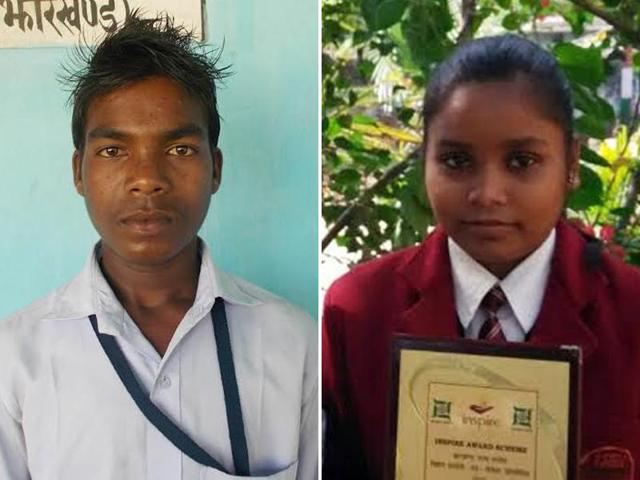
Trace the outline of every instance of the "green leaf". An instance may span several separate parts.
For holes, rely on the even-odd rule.
[[[584,25],[588,18],[586,13],[582,9],[570,8],[561,8],[560,13],[566,21],[570,24],[573,34],[577,37],[582,36],[584,32]]]
[[[339,23],[336,20],[328,19],[323,22],[322,32],[323,42],[324,46],[329,43],[336,42],[339,38],[342,35],[343,31]]]
[[[326,170],[334,170],[338,168],[343,162],[340,156],[330,153],[324,153],[323,156],[323,168],[326,168]]]
[[[610,212],[611,214],[623,217],[627,217],[633,214],[635,210],[633,207],[620,207],[618,208],[612,209]]]
[[[352,117],[349,115],[340,115],[337,119],[337,121],[340,126],[344,128],[348,128],[351,126],[352,122]]]
[[[325,202],[322,207],[322,214],[324,218],[327,222],[329,224],[335,221],[344,210],[345,208],[344,206],[330,205]]]
[[[393,248],[396,249],[416,244],[424,237],[424,232],[419,233],[411,223],[406,220],[403,217],[399,224],[399,228],[394,236],[392,240],[393,244]]]
[[[471,31],[472,36],[475,36],[480,27],[484,22],[488,18],[496,12],[488,7],[481,7],[476,10],[473,20],[472,18]]]
[[[356,46],[367,41],[371,38],[372,33],[370,31],[360,30],[353,33],[353,45]],[[323,24],[323,28],[324,30],[324,26]]]
[[[429,210],[422,206],[417,198],[413,195],[411,195],[409,191],[405,190],[400,198],[401,204],[401,211],[405,220],[409,222],[414,229],[424,235],[430,223],[431,217],[429,213]]]
[[[601,203],[603,194],[603,186],[600,177],[591,169],[580,164],[580,178],[581,184],[578,190],[571,193],[569,197],[568,206],[575,211],[584,210],[590,207]]]
[[[413,60],[423,73],[428,75],[435,65],[444,59],[455,46],[448,36],[455,25],[454,18],[450,11],[448,2],[444,0],[415,0],[411,5],[407,17],[401,22],[401,31],[410,49]]]
[[[405,124],[408,124],[412,118],[415,112],[415,110],[411,108],[405,107],[403,107],[398,110],[397,116],[400,121]]]
[[[630,263],[634,265],[640,265],[640,252],[632,252],[628,254],[628,258],[629,262]]]
[[[580,149],[580,159],[587,163],[600,166],[610,167],[609,162],[597,153],[586,146],[582,145]]]
[[[358,151],[363,149],[363,139],[362,135],[358,132],[343,130],[343,135],[338,136],[333,139],[335,145],[344,150],[351,151]]]
[[[554,47],[553,51],[559,64],[563,68],[570,80],[589,87],[594,88],[598,87],[604,80],[604,62],[602,58],[600,49],[593,47],[587,48],[583,48],[571,43],[559,43]]]
[[[603,140],[607,137],[607,127],[606,123],[601,121],[597,118],[593,116],[589,115],[583,115],[576,120],[574,125],[577,131],[586,135],[590,137]]]
[[[326,130],[325,135],[328,139],[332,139],[338,135],[342,130],[342,129],[335,118],[330,118]]]
[[[610,103],[598,96],[596,92],[584,86],[574,83],[573,82],[572,87],[576,107],[585,114],[597,117],[603,122],[615,123],[615,112]]]
[[[368,60],[364,60],[359,63],[357,67],[359,72],[362,76],[364,79],[368,81],[371,77],[372,74],[375,69],[375,65],[372,61]]]
[[[511,7],[511,0],[496,0],[496,2],[501,8],[506,9],[510,9]]]
[[[502,25],[505,29],[513,31],[518,29],[521,23],[519,15],[513,12],[508,14],[503,18]]]
[[[333,181],[341,185],[346,186],[350,186],[357,185],[360,181],[361,176],[359,172],[355,169],[351,168],[344,168],[333,176]]]
[[[370,30],[375,31],[385,29],[400,21],[408,5],[408,0],[362,0],[362,14]]]
[[[640,69],[640,52],[636,52],[633,57],[633,66]]]
[[[397,221],[399,217],[399,213],[397,209],[393,207],[386,205],[377,205],[374,207],[380,219],[384,221],[389,225],[393,225]]]
[[[374,125],[377,123],[377,119],[367,115],[357,114],[353,116],[352,121],[355,124],[370,125]]]

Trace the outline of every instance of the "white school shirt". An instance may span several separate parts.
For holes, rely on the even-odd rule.
[[[506,339],[512,342],[522,342],[533,326],[540,311],[550,269],[555,243],[555,230],[554,228],[542,244],[507,275],[502,281],[477,262],[449,237],[448,247],[452,271],[455,301],[458,318],[465,332],[465,338],[477,339],[482,325],[486,319],[486,314],[480,307],[481,302],[490,289],[497,285],[501,287],[507,299],[507,303],[497,311],[497,317]]]
[[[317,479],[318,416],[317,393],[317,331],[315,323],[304,312],[262,289],[216,269],[205,245],[194,304],[182,319],[162,359],[113,295],[92,253],[82,272],[70,283],[0,323],[0,480],[211,480],[240,478],[200,465],[181,453],[145,418],[127,392],[97,340],[87,316],[96,314],[99,332],[114,335],[135,375],[154,403],[200,446],[233,473],[233,463],[223,393],[210,311],[217,296],[224,298],[244,422],[251,473],[255,477],[282,480]]]

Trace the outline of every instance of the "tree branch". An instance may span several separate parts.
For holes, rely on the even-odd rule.
[[[384,174],[371,186],[363,190],[360,196],[343,211],[333,224],[322,240],[322,251],[333,241],[344,227],[346,227],[352,218],[357,208],[368,203],[375,193],[383,189],[397,177],[401,175],[411,164],[417,158],[416,153],[419,149],[402,161],[394,164],[386,170]]]
[[[462,0],[462,10],[463,26],[461,30],[458,35],[457,44],[471,39],[473,35],[473,23],[476,16],[476,0]]]
[[[632,17],[618,16],[607,10],[594,4],[589,0],[569,0],[572,4],[589,12],[605,21],[621,33],[625,34],[639,44],[640,44],[640,28],[638,28],[634,25]]]

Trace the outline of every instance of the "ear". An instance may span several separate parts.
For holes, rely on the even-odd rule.
[[[212,195],[216,193],[220,187],[222,175],[223,155],[220,149],[216,147],[212,152],[213,171],[212,182],[212,189],[211,193]]]
[[[84,188],[82,180],[82,155],[79,150],[75,150],[72,157],[73,180],[77,193],[84,197]]]
[[[580,151],[581,147],[579,139],[575,138],[573,139],[570,150],[568,153],[567,164],[568,167],[567,172],[567,180],[568,190],[575,190],[579,188],[580,184],[580,165],[579,161],[580,157]]]

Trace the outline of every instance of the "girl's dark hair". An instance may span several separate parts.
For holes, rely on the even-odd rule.
[[[183,27],[174,25],[173,19],[165,14],[149,19],[141,18],[139,10],[134,10],[120,27],[108,33],[98,45],[93,47],[86,46],[77,49],[70,65],[64,67],[65,73],[60,79],[70,90],[69,102],[73,105],[72,124],[72,136],[75,149],[81,150],[84,146],[86,117],[88,108],[94,99],[137,81],[153,76],[164,76],[170,78],[201,103],[207,116],[209,141],[213,147],[217,146],[220,129],[220,117],[217,109],[216,82],[227,76],[227,67],[219,68],[215,65],[219,59],[221,51],[212,53],[197,45],[194,34]]]
[[[429,122],[436,116],[456,87],[467,82],[476,82],[510,80],[521,74],[525,75],[545,115],[558,123],[564,129],[566,145],[570,146],[573,138],[573,104],[570,86],[566,77],[558,65],[553,55],[536,44],[526,39],[511,34],[499,36],[480,38],[460,46],[435,71],[425,94],[423,114],[424,124],[424,137],[426,141]]]

